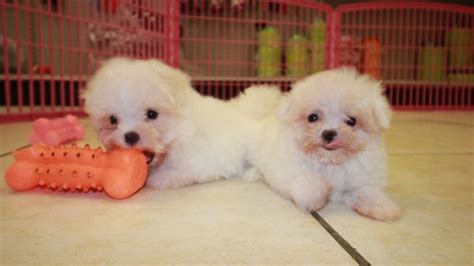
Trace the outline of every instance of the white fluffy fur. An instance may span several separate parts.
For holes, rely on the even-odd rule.
[[[292,91],[282,99],[280,105],[274,115],[264,120],[259,138],[259,142],[254,151],[254,161],[265,182],[282,195],[294,201],[299,208],[305,211],[314,211],[323,207],[328,199],[349,206],[362,215],[379,220],[393,220],[399,217],[401,212],[399,207],[384,191],[387,173],[386,164],[386,155],[382,138],[382,130],[390,126],[390,109],[386,99],[382,94],[383,90],[380,83],[366,76],[362,76],[352,70],[342,69],[320,72],[294,84]],[[323,130],[335,130],[338,134],[331,144],[323,141],[322,134]],[[318,121],[310,123],[307,116],[314,113],[320,117]],[[357,119],[356,126],[346,124],[350,116]],[[275,101],[276,97],[268,100]]]
[[[253,85],[248,88],[237,97],[229,101],[229,104],[238,110],[246,115],[254,118],[258,120],[261,120],[268,117],[273,114],[274,111],[277,107],[282,96],[282,94],[277,86],[269,85]]]
[[[175,188],[196,183],[208,182],[222,178],[230,178],[243,175],[248,168],[247,160],[248,148],[254,146],[257,122],[242,113],[234,107],[222,101],[209,97],[203,97],[191,87],[189,77],[179,70],[170,67],[156,60],[134,60],[123,58],[115,58],[107,61],[89,81],[85,94],[86,108],[102,142],[109,148],[130,146],[124,140],[124,134],[133,131],[140,135],[140,141],[133,147],[156,154],[150,165],[150,172],[147,185],[157,189]],[[146,119],[146,113],[149,108],[155,110],[160,114],[156,120]],[[111,125],[110,115],[116,116],[119,124]]]

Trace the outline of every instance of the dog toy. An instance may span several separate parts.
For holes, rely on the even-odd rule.
[[[15,162],[6,170],[5,179],[8,186],[16,191],[24,191],[32,189],[38,186],[65,191],[81,191],[86,192],[90,190],[103,191],[111,197],[117,199],[127,198],[142,188],[145,183],[147,175],[147,169],[146,158],[139,150],[119,149],[104,153],[101,148],[91,149],[87,145],[83,148],[79,148],[74,144],[70,147],[54,147],[42,145],[37,145],[14,152]]]
[[[343,34],[340,38],[339,45],[340,53],[339,64],[342,66],[348,66],[353,67],[360,70],[361,52],[361,42],[359,37]]]
[[[77,140],[81,140],[84,135],[84,130],[81,126],[79,120],[76,116],[68,115],[62,118],[53,119],[41,118],[38,119],[33,122],[33,130],[30,135],[29,140],[31,144],[37,144],[42,143],[48,145],[54,146],[66,143],[72,141]]]
[[[222,11],[224,6],[223,0],[211,0],[210,3],[211,7],[213,11],[218,12]]]
[[[231,8],[232,10],[240,12],[241,11],[245,8],[244,7],[246,0],[231,0]]]

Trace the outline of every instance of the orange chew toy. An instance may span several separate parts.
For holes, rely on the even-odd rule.
[[[91,149],[87,146],[79,149],[74,143],[71,147],[54,147],[39,145],[17,151],[14,154],[15,162],[6,170],[5,179],[8,186],[17,191],[24,191],[32,189],[38,186],[47,187],[64,191],[81,191],[88,192],[89,190],[104,191],[112,198],[121,199],[129,197],[142,188],[146,180],[147,174],[146,158],[140,151],[119,149],[104,153],[101,148]]]

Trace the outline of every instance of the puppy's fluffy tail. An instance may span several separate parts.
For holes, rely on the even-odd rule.
[[[254,85],[248,88],[237,97],[229,101],[229,104],[244,114],[259,120],[269,116],[274,113],[281,99],[283,94],[277,86],[265,85]]]

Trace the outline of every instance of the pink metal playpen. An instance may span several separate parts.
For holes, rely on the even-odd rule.
[[[292,81],[321,70],[343,66],[355,67],[361,72],[383,80],[387,96],[394,107],[399,110],[474,110],[474,7],[432,3],[362,3],[343,5],[334,9],[329,5],[307,0],[162,0],[70,0],[0,0],[0,122],[30,120],[40,116],[59,116],[68,113],[83,114],[83,103],[80,98],[80,92],[88,78],[102,60],[117,55],[139,58],[158,58],[191,74],[194,87],[203,94],[226,99],[234,96],[253,83],[271,83],[280,85],[281,89],[288,90]]]

